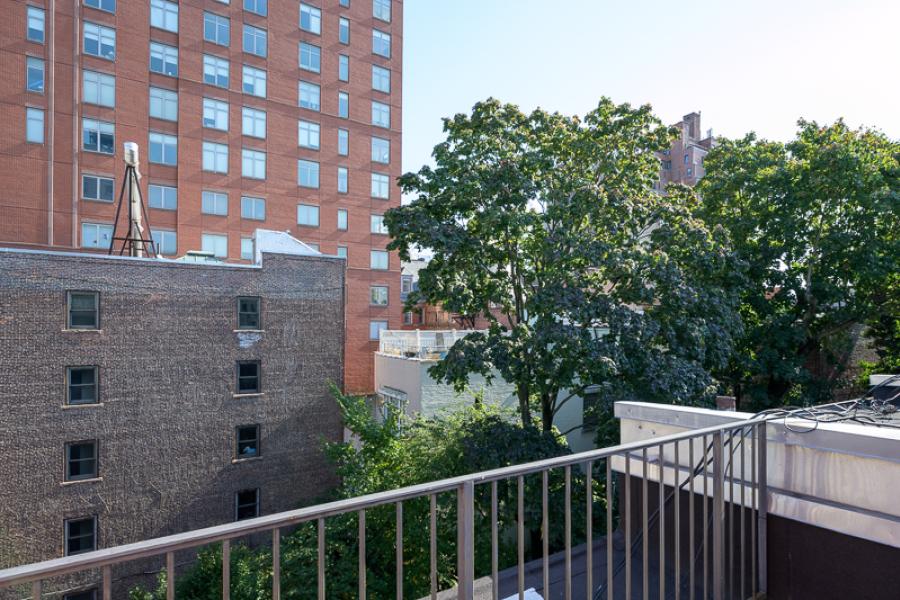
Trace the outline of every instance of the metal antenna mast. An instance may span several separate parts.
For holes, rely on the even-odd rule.
[[[113,254],[117,241],[122,243],[118,250],[119,255],[139,257],[147,255],[157,256],[157,249],[155,243],[150,235],[145,235],[145,224],[149,228],[149,221],[139,184],[140,179],[138,145],[133,142],[125,142],[124,147],[124,161],[126,165],[125,175],[120,192],[115,218],[113,234],[108,254]],[[126,232],[123,236],[116,236],[119,226],[119,218],[127,190],[128,224]]]

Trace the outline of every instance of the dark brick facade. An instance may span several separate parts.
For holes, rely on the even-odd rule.
[[[259,487],[261,515],[291,509],[318,496],[336,482],[322,451],[322,441],[340,441],[343,432],[338,408],[328,389],[328,381],[343,384],[345,264],[336,258],[263,254],[262,266],[209,264],[0,249],[0,520],[0,568],[63,556],[64,519],[86,516],[98,517],[97,546],[102,548],[234,520],[236,491]],[[64,484],[64,445],[75,440],[99,441],[99,478]],[[66,366],[95,364],[99,369],[99,405],[66,406]],[[100,293],[100,331],[67,330],[67,290],[92,290]],[[260,423],[261,448],[259,457],[235,462],[235,426]],[[261,394],[236,397],[236,364],[240,359],[261,361]],[[261,331],[241,332],[236,330],[236,297],[261,297]]]

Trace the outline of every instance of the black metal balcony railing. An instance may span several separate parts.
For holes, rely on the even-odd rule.
[[[526,569],[525,478],[540,476],[543,597],[586,598],[748,598],[766,590],[766,421],[754,419],[447,479],[129,544],[0,571],[0,588],[30,585],[31,597],[40,599],[44,580],[100,569],[102,598],[112,598],[112,568],[135,560],[164,556],[168,599],[175,598],[175,552],[221,542],[223,555],[221,581],[223,598],[229,598],[231,585],[229,553],[232,541],[252,534],[271,533],[272,599],[281,599],[281,530],[298,524],[316,522],[318,534],[318,599],[327,598],[328,582],[325,554],[328,519],[345,513],[358,513],[358,598],[366,598],[366,510],[393,505],[396,512],[396,564],[397,598],[403,597],[404,565],[403,503],[420,498],[430,501],[431,598],[438,597],[437,552],[439,542],[436,511],[438,495],[456,494],[456,559],[457,598],[471,600],[475,592],[475,496],[489,498],[490,530],[476,534],[490,536],[491,597],[499,598],[499,565],[498,483],[515,490],[517,502],[515,533],[518,598],[524,598]],[[562,590],[551,590],[548,503],[548,475],[555,470],[564,471],[564,534]],[[573,589],[573,468],[585,481],[586,500],[583,510],[586,545],[583,589]],[[595,579],[594,478],[605,478],[606,574]],[[616,554],[613,541],[614,522],[624,535],[625,550]],[[486,563],[478,571],[488,572]]]

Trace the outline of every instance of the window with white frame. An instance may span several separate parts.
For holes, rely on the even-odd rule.
[[[348,169],[345,167],[337,167],[337,189],[338,193],[348,193]]]
[[[370,250],[370,269],[375,270],[387,270],[389,267],[389,255],[387,251],[381,250],[374,250]]]
[[[95,56],[109,60],[115,60],[116,44],[116,32],[114,29],[86,21],[83,25],[83,50],[85,54]]]
[[[45,79],[44,75],[45,71],[45,65],[44,60],[30,56],[26,58],[26,87],[27,91],[43,94],[44,92]]]
[[[382,56],[389,59],[391,55],[391,38],[390,34],[375,29],[373,30],[372,47],[372,51],[374,54]]]
[[[113,108],[115,107],[115,77],[107,74],[85,70],[83,73],[83,102]]]
[[[150,71],[159,73],[170,76],[177,77],[178,73],[178,48],[155,42],[150,42]]]
[[[202,149],[202,170],[219,173],[228,173],[228,145],[204,141]]]
[[[153,27],[173,32],[178,32],[178,4],[167,0],[151,0],[151,12],[150,23],[152,28]]]
[[[268,0],[243,0],[243,6],[244,10],[257,14],[261,16],[267,16],[267,6]]]
[[[218,258],[227,258],[228,254],[228,239],[226,234],[202,234],[201,239],[201,248],[203,252],[209,252]]]
[[[337,209],[337,229],[344,231],[348,230],[348,211],[345,209]]]
[[[266,124],[267,116],[266,111],[249,107],[242,107],[242,135],[264,139],[266,136]]]
[[[242,151],[242,176],[247,178],[258,179],[265,179],[266,173],[266,152],[244,148]]]
[[[300,17],[299,26],[302,30],[319,35],[321,32],[321,11],[320,9],[304,3],[300,3]]]
[[[85,200],[104,202],[112,202],[114,193],[114,179],[110,177],[106,177],[87,174],[82,174],[82,186],[81,197]]]
[[[380,102],[372,101],[372,123],[373,125],[385,128],[390,128],[390,109],[389,105]]]
[[[371,137],[371,161],[386,164],[390,163],[390,140],[376,137]]]
[[[84,0],[84,5],[101,10],[108,12],[114,13],[116,8],[116,0]]]
[[[149,132],[149,162],[173,166],[177,164],[177,136],[154,132]]]
[[[204,190],[201,195],[201,209],[202,213],[212,215],[227,216],[228,212],[228,198],[226,193]]]
[[[229,46],[230,42],[230,19],[210,12],[204,12],[204,21],[203,36],[204,40],[217,44],[225,46]]]
[[[370,233],[377,234],[386,235],[389,233],[384,221],[384,216],[377,214],[372,214],[370,218],[371,222]]]
[[[299,81],[299,101],[298,103],[300,107],[315,111],[320,111],[321,102],[320,101],[321,90],[319,85],[303,81]]]
[[[298,204],[297,211],[297,224],[300,225],[312,227],[319,227],[319,206],[315,205],[302,204]]]
[[[177,121],[178,115],[178,93],[167,89],[151,87],[149,91],[149,115],[152,117],[172,121]]]
[[[210,55],[203,55],[203,81],[208,84],[225,88],[229,87],[229,61],[221,58]]]
[[[320,147],[320,124],[302,120],[298,120],[298,145],[301,147],[318,150]]]
[[[345,82],[349,82],[349,56],[343,55],[339,55],[339,80]]]
[[[385,93],[390,93],[390,89],[391,75],[390,70],[376,65],[372,65],[372,89]]]
[[[254,242],[253,238],[247,237],[241,237],[241,259],[246,260],[254,260]]]
[[[44,134],[45,112],[43,109],[28,107],[26,109],[26,142],[44,144]]]
[[[163,230],[152,230],[151,235],[156,247],[156,251],[160,254],[169,256],[177,254],[177,236],[175,231]]]
[[[228,131],[229,111],[229,107],[228,103],[223,101],[209,98],[203,98],[203,104],[202,121],[203,127],[225,131]]]
[[[82,134],[83,132],[82,147],[84,151],[95,152],[107,154],[114,154],[115,139],[114,124],[97,120],[84,118],[82,122]]]
[[[109,224],[87,223],[82,223],[81,234],[81,247],[86,248],[108,249],[111,245],[113,233],[113,226]]]
[[[381,332],[388,329],[388,321],[384,320],[374,320],[370,322],[369,333],[369,337],[371,341],[376,341],[380,339]]]
[[[241,216],[244,219],[259,220],[265,220],[265,199],[261,198],[243,196],[241,199]]]
[[[349,131],[345,129],[338,129],[338,154],[342,156],[348,156],[349,152]]]
[[[390,183],[388,175],[379,173],[371,173],[371,196],[375,198],[384,199],[389,199],[389,193]]]
[[[267,30],[244,24],[242,38],[244,51],[261,57],[267,57]]]
[[[27,13],[26,40],[43,44],[45,40],[46,14],[44,10],[38,7],[32,6],[27,6]]]
[[[377,306],[388,306],[389,289],[388,286],[373,285],[375,286],[370,286],[370,304]]]
[[[148,204],[150,208],[165,210],[177,210],[177,188],[172,186],[168,186],[156,184],[150,184],[148,187]]]
[[[252,95],[263,98],[266,98],[266,92],[267,74],[265,70],[259,69],[245,65],[243,65],[242,80],[242,86],[243,92]]]
[[[319,162],[300,159],[298,162],[298,185],[302,187],[313,188],[319,188]]]
[[[378,19],[387,22],[391,22],[391,0],[373,0],[373,16]]]
[[[312,44],[301,42],[299,45],[299,68],[309,71],[319,73],[321,69],[321,47]]]
[[[350,41],[350,23],[348,19],[341,17],[339,20],[339,42],[345,45],[349,45]]]
[[[346,92],[338,92],[338,116],[345,119],[349,118],[349,94]]]

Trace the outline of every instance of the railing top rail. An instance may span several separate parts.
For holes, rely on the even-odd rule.
[[[495,469],[332,502],[152,539],[76,555],[0,570],[0,588],[6,587],[133,560],[162,555],[168,552],[186,549],[319,519],[453,490],[466,483],[481,484],[578,464],[657,446],[661,444],[742,428],[763,422],[766,418],[754,418],[617,445],[605,448]]]

